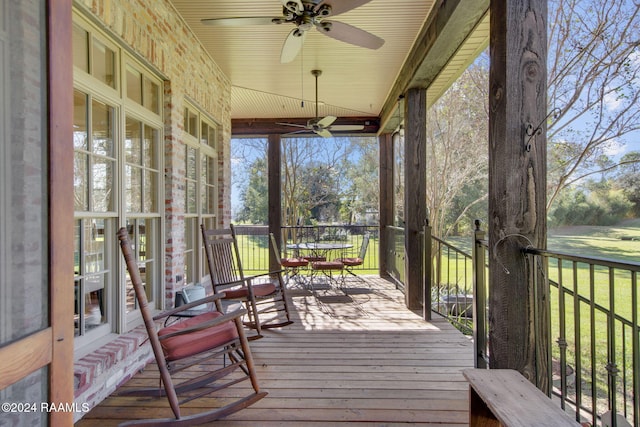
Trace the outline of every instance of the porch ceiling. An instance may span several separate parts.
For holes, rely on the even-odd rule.
[[[280,64],[280,51],[285,38],[293,28],[292,24],[233,27],[213,27],[202,24],[200,20],[206,18],[265,16],[281,16],[282,4],[280,0],[170,0],[192,29],[210,55],[232,82],[231,107],[234,135],[290,132],[294,128],[274,126],[275,121],[305,122],[315,116],[315,81],[310,70],[319,68],[323,72],[319,79],[319,116],[332,115],[340,117],[343,124],[357,123],[366,125],[362,133],[375,134],[380,126],[389,131],[397,126],[398,96],[412,86],[430,87],[429,100],[439,95],[488,42],[488,0],[470,2],[433,0],[373,0],[362,6],[330,19],[359,27],[384,39],[385,43],[379,50],[371,50],[350,45],[325,36],[314,30],[308,32],[302,52],[290,63]]]

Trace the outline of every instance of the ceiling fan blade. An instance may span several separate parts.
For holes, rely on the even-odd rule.
[[[326,128],[330,126],[337,118],[338,117],[332,116],[327,116],[317,121],[316,125],[317,124],[320,128]]]
[[[351,44],[371,49],[378,49],[384,44],[384,40],[362,29],[337,21],[322,21],[322,23],[316,27],[321,33],[338,40]]]
[[[320,9],[324,4],[331,6],[331,12],[329,16],[333,16],[344,13],[351,10],[370,2],[372,0],[325,0],[327,1],[322,1],[313,9],[316,11]]]
[[[222,18],[202,19],[201,22],[202,24],[211,26],[230,27],[240,26],[257,25],[265,25],[277,23],[284,19],[281,17],[231,17],[229,18]]]
[[[360,131],[364,129],[364,125],[333,125],[328,128],[331,131],[335,131],[339,132],[342,131]]]
[[[322,129],[315,130],[313,131],[317,134],[325,138],[329,138],[333,136],[332,135],[327,129],[321,128]]]
[[[298,54],[302,47],[307,32],[302,31],[295,27],[289,34],[285,40],[282,47],[281,54],[280,63],[288,63],[294,60]]]
[[[300,128],[307,129],[307,126],[298,124],[288,123],[276,122],[277,125],[289,126],[294,127],[298,127]]]
[[[297,135],[298,134],[308,133],[310,131],[305,129],[304,129],[302,130],[294,131],[282,134],[281,136]]]

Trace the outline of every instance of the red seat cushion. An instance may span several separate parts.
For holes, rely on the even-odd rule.
[[[316,262],[312,263],[312,268],[315,270],[342,270],[344,266],[343,262],[337,261],[318,261],[320,262]]]
[[[308,261],[311,262],[322,262],[326,261],[326,257],[322,256],[313,256],[309,255],[311,256],[304,256],[303,258]]]
[[[191,332],[161,340],[161,344],[167,361],[177,360],[197,354],[223,345],[237,339],[238,335],[235,323],[231,320],[222,324],[204,329]],[[159,337],[191,327],[214,319],[223,315],[219,312],[208,312],[203,314],[190,318],[159,330],[158,335]]]
[[[254,296],[259,297],[267,296],[273,294],[276,290],[276,285],[272,283],[262,283],[253,285]],[[237,299],[248,298],[248,287],[241,287],[237,288],[234,288],[222,290],[225,294],[225,299]]]
[[[363,264],[363,259],[361,258],[342,258],[337,260],[335,260],[341,262],[345,265],[350,266],[357,266]]]
[[[285,267],[298,267],[307,266],[309,262],[309,261],[303,258],[286,258],[281,260],[281,265]]]

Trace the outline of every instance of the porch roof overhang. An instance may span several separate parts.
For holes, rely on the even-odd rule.
[[[460,0],[404,0],[400,1],[376,0],[331,19],[364,29],[385,39],[385,45],[377,50],[360,48],[325,37],[313,30],[308,35],[301,53],[292,63],[280,64],[280,48],[290,29],[281,26],[207,27],[199,21],[204,18],[259,16],[278,16],[282,6],[280,1],[251,2],[247,0],[198,2],[187,0],[171,0],[177,10],[193,30],[207,51],[232,82],[231,99],[232,135],[237,136],[252,136],[290,133],[298,128],[276,124],[287,123],[302,125],[315,116],[315,83],[310,71],[317,68],[323,71],[318,81],[318,116],[333,115],[339,118],[336,124],[363,124],[363,130],[348,135],[373,135],[394,132],[402,121],[402,96],[409,88],[427,88],[427,103],[433,103],[452,83],[489,43],[489,0],[468,2]]]

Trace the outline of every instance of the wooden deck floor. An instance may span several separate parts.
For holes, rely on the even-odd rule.
[[[268,396],[252,406],[215,423],[216,426],[345,426],[349,425],[392,426],[411,424],[417,426],[468,426],[468,386],[461,373],[463,369],[473,366],[472,343],[442,318],[427,323],[403,306],[403,296],[392,284],[379,278],[367,277],[366,284],[351,279],[346,285],[344,293],[331,290],[316,289],[316,296],[304,289],[292,289],[291,296],[294,308],[294,324],[280,330],[266,331],[265,338],[251,342],[261,387],[269,392]],[[161,417],[170,415],[166,399],[151,400],[138,398],[112,396],[86,415],[76,426],[113,426],[126,419],[141,417]],[[151,366],[123,386],[128,387],[150,382],[157,384],[157,370]],[[212,399],[201,399],[188,405],[195,407],[215,404]],[[224,393],[234,393],[228,388]]]

